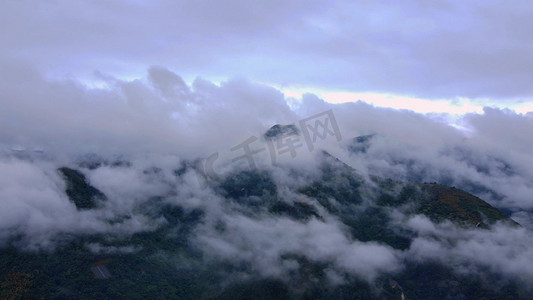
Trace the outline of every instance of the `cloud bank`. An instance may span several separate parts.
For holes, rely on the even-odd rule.
[[[3,245],[14,244],[26,250],[49,250],[74,237],[105,233],[120,240],[139,232],[156,230],[168,222],[162,217],[151,218],[146,208],[159,201],[190,212],[199,209],[204,213],[202,220],[194,229],[190,242],[209,260],[221,260],[237,265],[246,264],[260,276],[289,280],[304,260],[327,265],[326,279],[333,285],[342,284],[350,276],[371,283],[385,274],[392,276],[405,269],[409,262],[438,262],[448,265],[459,274],[481,274],[486,269],[531,287],[533,276],[526,268],[533,260],[530,249],[533,242],[528,221],[532,213],[533,159],[529,150],[532,142],[528,135],[533,128],[533,116],[502,110],[486,108],[483,114],[468,114],[461,119],[467,131],[446,124],[439,116],[374,107],[360,102],[332,105],[309,93],[289,106],[283,94],[274,88],[244,80],[231,80],[217,85],[198,77],[190,86],[173,72],[162,67],[150,67],[144,79],[128,81],[106,76],[106,87],[90,88],[74,80],[61,81],[47,80],[35,70],[18,66],[2,74],[0,86],[1,96],[0,141],[0,241]],[[414,240],[407,249],[396,249],[382,243],[356,240],[341,221],[317,202],[294,191],[320,177],[317,168],[318,148],[313,154],[303,147],[295,158],[286,157],[274,166],[268,156],[258,157],[258,167],[272,175],[277,188],[275,193],[290,203],[300,202],[315,208],[319,216],[303,222],[273,214],[259,206],[255,210],[225,197],[214,187],[202,188],[195,170],[183,166],[216,152],[222,153],[215,167],[230,173],[244,167],[231,161],[236,156],[229,149],[252,135],[259,136],[274,124],[289,124],[332,108],[343,138],[339,144],[335,139],[324,140],[320,147],[355,168],[362,178],[374,175],[401,180],[436,182],[457,186],[477,195],[513,215],[517,221],[526,220],[521,229],[500,224],[488,230],[465,229],[448,223],[435,224],[422,216],[409,217],[400,209],[387,212],[394,225],[409,232]],[[108,200],[100,209],[78,211],[65,194],[65,184],[56,169],[62,165],[80,169],[91,184],[106,194]],[[141,251],[134,246],[113,247],[91,243],[86,247],[97,253]],[[362,211],[374,201],[368,192],[366,201],[355,209]],[[248,200],[260,204],[263,198],[250,196]],[[294,170],[304,170],[305,176],[295,175]],[[100,162],[96,167],[88,167],[87,162]],[[347,150],[356,142],[358,151]],[[351,140],[363,134],[369,138]]]

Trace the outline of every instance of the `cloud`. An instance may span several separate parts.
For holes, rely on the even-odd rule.
[[[338,216],[330,212],[318,202],[295,191],[319,178],[320,150],[324,149],[356,169],[363,179],[373,174],[398,180],[434,181],[462,188],[513,214],[519,220],[527,220],[531,213],[532,170],[533,162],[530,152],[531,115],[524,115],[504,110],[485,109],[483,114],[471,114],[459,119],[467,130],[462,131],[433,116],[401,110],[378,108],[361,102],[332,105],[311,94],[304,95],[293,108],[288,106],[285,96],[273,87],[240,79],[215,84],[205,79],[197,79],[189,85],[177,74],[163,67],[149,68],[145,79],[122,80],[108,76],[103,87],[87,87],[74,80],[61,81],[46,79],[34,69],[13,62],[0,79],[1,128],[8,128],[0,133],[0,242],[5,245],[18,238],[16,245],[25,249],[52,249],[76,235],[108,234],[120,241],[137,232],[149,231],[169,225],[169,221],[145,208],[151,205],[170,205],[186,212],[203,211],[201,221],[194,225],[188,238],[205,259],[247,265],[255,275],[290,280],[293,273],[306,261],[327,266],[326,276],[331,284],[342,284],[348,276],[369,282],[401,272],[408,263],[437,261],[452,267],[458,274],[479,274],[484,267],[492,274],[500,274],[528,285],[532,283],[533,273],[524,269],[533,259],[529,250],[532,244],[530,223],[524,222],[525,228],[511,228],[499,225],[490,230],[462,229],[448,223],[435,224],[420,216],[409,218],[400,210],[386,210],[395,223],[388,224],[407,230],[414,239],[409,249],[399,250],[374,241],[363,242],[354,238]],[[193,166],[197,159],[220,153],[214,169],[223,176],[245,169],[247,164],[232,161],[238,155],[230,149],[254,134],[258,139],[254,147],[267,147],[260,137],[273,124],[289,124],[329,109],[333,112],[343,138],[340,144],[332,137],[319,141],[313,153],[302,146],[294,159],[287,155],[273,165],[266,151],[256,157],[257,166],[272,176],[280,200],[290,204],[297,201],[313,206],[319,216],[303,221],[270,213],[258,196],[250,200],[258,205],[250,207],[222,196],[215,182],[203,187]],[[81,170],[92,185],[104,192],[108,199],[101,209],[78,211],[65,194],[65,185],[56,169],[62,166],[74,167]],[[352,137],[373,134],[364,146],[365,150],[351,154],[346,146],[353,142]],[[124,249],[102,244],[86,245],[92,251],[105,253],[135,250],[125,243]],[[353,210],[362,211],[375,200],[373,193],[364,191],[361,195],[368,198]]]
[[[250,218],[243,215],[224,215],[222,221],[226,229],[222,232],[206,226],[199,228],[197,234],[193,240],[199,246],[212,256],[228,260],[236,264],[242,261],[252,264],[254,270],[265,276],[276,277],[286,277],[296,266],[288,263],[282,257],[290,255],[301,255],[316,263],[332,263],[334,269],[351,274],[368,281],[372,281],[379,275],[383,273],[392,273],[400,270],[402,266],[398,258],[398,252],[387,246],[374,243],[362,243],[351,239],[335,221],[323,222],[313,219],[306,223],[297,222],[287,218]]]
[[[486,108],[483,114],[469,114],[458,120],[468,131],[461,131],[431,116],[405,111],[374,107],[360,102],[332,105],[311,94],[304,95],[293,110],[289,107],[283,94],[274,88],[244,80],[232,80],[216,85],[204,79],[196,79],[193,84],[187,86],[180,76],[162,67],[153,67],[148,70],[147,78],[129,81],[106,77],[106,87],[89,88],[74,80],[60,81],[45,80],[35,69],[23,64],[9,63],[1,74],[0,88],[2,92],[0,117],[0,126],[5,129],[0,134],[0,146],[4,153],[12,153],[14,149],[35,150],[69,161],[68,157],[93,154],[111,157],[124,156],[130,159],[154,153],[180,161],[206,157],[217,152],[221,155],[214,168],[221,168],[237,154],[230,149],[252,136],[260,137],[271,125],[296,123],[303,118],[332,108],[346,144],[356,135],[377,134],[371,140],[365,153],[349,154],[330,140],[325,140],[320,146],[357,168],[360,172],[408,180],[438,182],[463,188],[502,208],[517,212],[533,208],[530,196],[533,188],[533,159],[530,154],[531,143],[529,137],[533,124],[531,116],[498,109]],[[286,163],[297,162],[299,166],[306,166],[309,159],[305,151],[300,151],[295,159],[288,159]],[[269,164],[269,157],[264,155],[263,164]]]
[[[407,221],[407,226],[417,231],[420,235],[413,240],[411,247],[405,254],[408,259],[419,261],[436,260],[459,273],[476,273],[483,274],[485,267],[494,274],[502,274],[521,281],[531,287],[533,283],[533,274],[527,266],[533,260],[533,251],[530,247],[533,243],[533,235],[525,228],[510,228],[503,225],[496,226],[490,230],[460,229],[449,223],[434,225],[426,217],[416,216]]]
[[[294,119],[294,114],[285,103],[283,94],[273,88],[243,80],[228,81],[219,86],[201,79],[196,80],[191,88],[185,85],[179,76],[165,69],[154,67],[149,70],[150,84],[140,80],[124,81],[109,79],[109,88],[89,89],[74,81],[47,81],[32,69],[25,69],[16,64],[10,66],[1,74],[2,106],[0,125],[7,130],[0,132],[1,144],[7,148],[19,145],[27,149],[45,148],[55,152],[86,153],[94,152],[120,155],[128,153],[159,152],[174,153],[189,156],[206,156],[222,148],[227,150],[249,136],[260,134],[275,122],[287,122]]]
[[[336,116],[344,131],[342,136],[351,136],[376,134],[368,143],[366,151],[342,158],[363,172],[412,181],[436,182],[464,189],[501,208],[513,210],[530,210],[533,206],[531,195],[533,186],[532,157],[529,151],[531,144],[529,133],[533,128],[533,120],[530,115],[485,107],[484,114],[468,114],[459,120],[467,130],[461,130],[442,122],[431,116],[405,111],[374,107],[360,102],[336,105]]]
[[[149,219],[135,212],[132,203],[136,198],[125,198],[131,196],[120,191],[127,187],[124,180],[116,180],[107,184],[107,187],[115,185],[108,202],[99,210],[77,211],[75,205],[70,201],[65,193],[65,185],[57,169],[59,161],[34,161],[12,157],[0,157],[0,209],[0,247],[13,243],[27,250],[50,250],[76,236],[105,233],[122,236],[155,228],[160,220]],[[129,218],[113,224],[109,221],[126,214]],[[143,189],[139,184],[135,187]],[[144,185],[145,194],[147,185]]]
[[[287,279],[306,261],[327,266],[325,273],[331,284],[342,284],[349,275],[368,282],[403,271],[408,263],[439,262],[459,274],[493,274],[533,286],[532,262],[533,170],[533,115],[486,107],[483,112],[454,117],[461,130],[445,122],[450,116],[374,107],[361,102],[333,105],[310,93],[299,99],[289,99],[275,87],[313,87],[317,89],[404,95],[433,99],[466,97],[485,103],[529,101],[533,93],[530,77],[533,61],[530,39],[532,4],[522,0],[503,5],[497,1],[409,1],[401,3],[302,1],[197,1],[190,3],[115,0],[87,3],[16,1],[0,4],[0,229],[0,247],[12,244],[26,250],[51,250],[74,237],[101,234],[125,241],[132,234],[168,226],[168,220],[143,209],[155,203],[203,213],[201,221],[193,228],[189,240],[202,254],[202,258],[247,265],[259,276]],[[436,182],[465,189],[512,215],[523,227],[497,225],[488,230],[460,228],[448,222],[437,224],[422,216],[405,216],[401,209],[386,210],[394,225],[408,232],[413,239],[410,247],[402,251],[377,242],[355,240],[340,217],[295,190],[319,178],[317,155],[323,149],[355,168],[363,178],[373,175],[408,181]],[[257,147],[267,147],[260,135],[274,124],[289,124],[332,108],[343,138],[341,145],[333,139],[321,140],[313,154],[302,146],[295,158],[284,156],[273,165],[266,151],[256,157],[259,168],[271,175],[281,201],[292,204],[296,201],[312,206],[320,216],[301,221],[273,214],[263,207],[252,209],[222,196],[215,185],[204,187],[192,165],[212,154],[220,154],[214,168],[223,176],[246,168],[244,161],[234,163],[236,153],[230,149],[252,136],[258,136]],[[101,209],[78,211],[65,194],[65,184],[56,169],[62,165],[79,169],[93,185],[108,196]],[[144,250],[131,244],[118,247],[90,242],[84,246],[97,254],[128,253]],[[352,136],[373,135],[357,154],[348,151]],[[373,203],[373,193],[367,193],[358,211]],[[79,162],[94,163],[102,163],[91,169]]]
[[[354,3],[347,1],[272,1],[267,4],[259,1],[234,1],[222,3],[215,1],[197,1],[187,4],[170,1],[129,1],[115,0],[104,3],[84,3],[81,7],[65,1],[38,4],[28,1],[4,3],[0,14],[2,43],[0,50],[4,59],[28,61],[51,76],[68,77],[74,75],[93,80],[90,74],[96,70],[125,77],[140,76],[149,65],[159,64],[178,70],[189,78],[198,74],[213,78],[241,76],[280,85],[313,86],[325,89],[361,92],[378,92],[430,98],[492,98],[498,101],[523,101],[531,97],[533,91],[529,82],[529,71],[533,66],[529,36],[532,29],[529,20],[533,7],[529,1],[521,0],[509,5],[494,1],[471,1],[464,3],[448,0],[434,1],[430,4],[415,0],[387,4],[364,1]]]
[[[130,246],[117,247],[111,246],[104,246],[100,244],[96,243],[89,243],[85,245],[91,252],[98,254],[104,254],[125,253],[134,253],[140,251],[141,249]]]

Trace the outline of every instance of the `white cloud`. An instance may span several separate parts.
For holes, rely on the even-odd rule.
[[[510,228],[503,225],[496,226],[490,230],[460,229],[451,224],[429,225],[433,227],[429,232],[426,228],[430,222],[425,217],[417,216],[409,220],[407,226],[416,230],[421,235],[415,238],[410,248],[405,254],[408,260],[424,261],[431,260],[438,261],[460,273],[481,273],[485,267],[495,274],[502,274],[517,279],[530,286],[533,284],[533,273],[528,266],[533,259],[533,251],[530,247],[533,243],[533,236],[529,230],[522,228]]]
[[[372,281],[381,273],[389,273],[399,271],[402,267],[398,257],[399,253],[388,246],[372,243],[363,243],[352,240],[347,235],[335,221],[323,222],[313,219],[306,223],[302,223],[285,218],[250,218],[245,216],[229,214],[222,218],[226,229],[222,232],[218,232],[214,228],[207,226],[200,227],[195,238],[197,244],[210,255],[237,263],[243,261],[251,263],[256,271],[265,276],[286,276],[293,268],[291,264],[287,270],[285,262],[281,259],[285,255],[302,255],[314,262],[322,262],[331,263],[337,270],[355,275],[363,280]]]
[[[109,78],[105,88],[88,88],[74,81],[48,81],[31,69],[25,70],[15,64],[11,69],[13,76],[2,75],[0,83],[2,111],[0,125],[8,130],[0,132],[1,157],[0,162],[0,240],[4,243],[14,235],[23,235],[21,246],[32,249],[51,248],[65,235],[104,233],[126,235],[160,226],[164,220],[142,216],[138,209],[155,197],[162,196],[164,203],[181,206],[187,211],[200,208],[206,214],[191,239],[209,257],[251,264],[260,275],[284,277],[299,266],[297,259],[285,259],[283,254],[297,254],[314,262],[327,263],[330,281],[337,284],[346,273],[371,282],[382,274],[393,274],[401,270],[408,259],[435,260],[450,264],[459,272],[474,272],[483,267],[530,284],[533,274],[522,267],[533,261],[528,247],[533,244],[528,230],[500,226],[490,231],[462,230],[448,224],[434,224],[421,216],[399,221],[399,225],[411,229],[418,235],[409,250],[402,252],[381,244],[354,240],[336,217],[318,208],[325,221],[313,219],[305,223],[269,214],[265,211],[251,212],[231,201],[222,198],[209,188],[203,189],[194,170],[189,170],[178,179],[174,174],[183,162],[220,152],[216,167],[220,172],[242,167],[230,161],[237,155],[229,149],[251,135],[259,135],[275,123],[287,124],[329,109],[333,110],[345,143],[359,134],[377,134],[370,140],[365,153],[349,154],[333,139],[323,141],[313,154],[304,148],[294,159],[287,157],[272,167],[268,155],[258,157],[257,165],[272,172],[280,194],[288,199],[317,204],[307,198],[292,191],[316,178],[316,154],[322,148],[356,168],[361,175],[375,174],[385,177],[440,182],[461,187],[522,218],[530,215],[533,172],[533,160],[530,153],[531,116],[497,109],[485,109],[483,114],[470,114],[461,119],[470,130],[468,134],[424,114],[376,107],[363,103],[330,104],[311,94],[304,95],[292,111],[281,92],[272,87],[243,80],[232,80],[218,85],[199,79],[189,86],[176,74],[160,67],[149,69],[147,79],[128,81]],[[104,208],[90,211],[77,211],[64,194],[64,184],[55,169],[64,165],[75,166],[75,162],[89,153],[108,160],[121,159],[130,163],[116,166],[108,164],[92,170],[82,169],[91,183],[108,195]],[[127,216],[122,223],[109,223],[121,216]],[[294,169],[308,174],[296,177]],[[117,251],[92,247],[96,251]],[[227,228],[220,232],[220,221]],[[44,153],[31,151],[40,148]],[[499,261],[493,257],[503,255]]]

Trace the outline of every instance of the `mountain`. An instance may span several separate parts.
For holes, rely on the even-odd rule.
[[[88,209],[92,209],[98,207],[101,201],[106,201],[106,196],[99,190],[89,184],[83,174],[77,170],[72,169],[67,167],[62,167],[58,169],[63,177],[66,185],[66,189],[65,192],[69,198],[75,205],[79,210]]]
[[[267,130],[264,134],[264,138],[268,140],[273,140],[282,136],[293,135],[299,135],[300,133],[298,128],[294,125],[293,124],[285,125],[276,124]]]
[[[358,136],[352,139],[349,143],[347,147],[350,152],[355,153],[366,153],[366,152],[370,146],[372,140],[375,136],[375,134],[369,134],[371,135],[366,135]]]
[[[332,224],[346,231],[349,240],[397,253],[409,250],[418,234],[415,230],[398,225],[398,215],[408,218],[424,215],[435,223],[449,222],[470,231],[486,231],[499,222],[519,226],[506,215],[486,202],[462,190],[433,183],[404,182],[373,176],[365,178],[350,166],[326,152],[319,152],[317,156],[317,170],[291,169],[287,171],[298,185],[284,184],[268,169],[235,170],[210,183],[210,190],[222,200],[219,219],[214,220],[208,206],[191,208],[174,203],[175,191],[148,199],[135,208],[135,213],[154,221],[154,228],[127,235],[87,234],[60,237],[58,247],[52,251],[27,251],[17,248],[17,237],[0,251],[0,299],[44,298],[49,299],[155,298],[164,299],[475,299],[528,299],[527,289],[512,281],[502,283],[497,274],[456,273],[451,267],[436,261],[409,261],[405,267],[394,271],[376,274],[370,282],[350,273],[335,276],[332,272],[334,261],[315,259],[313,255],[297,251],[299,245],[279,253],[278,260],[291,271],[282,276],[263,276],[253,260],[234,263],[230,260],[210,256],[200,247],[196,238],[212,222],[215,235],[241,239],[231,220],[257,220],[273,225],[281,219],[289,227],[305,228],[312,226],[326,228]],[[92,185],[84,174],[92,169],[83,166],[78,169],[63,167],[58,169],[65,182],[65,193],[80,211],[105,211],[108,196]],[[265,137],[277,138],[282,133],[295,133],[291,127],[273,126]],[[175,181],[181,181],[194,164],[184,164],[185,169],[175,169]],[[124,214],[106,222],[119,225],[135,216]],[[143,174],[157,178],[158,168],[147,168]],[[260,251],[267,246],[245,244],[245,246]],[[268,232],[252,232],[260,240]],[[131,164],[121,164],[120,168],[130,168]],[[343,247],[335,243],[323,247]],[[103,163],[90,166],[97,170]],[[313,242],[314,235],[303,241]],[[219,250],[229,247],[217,244]],[[234,254],[245,256],[249,252]],[[215,242],[207,236],[207,242]]]

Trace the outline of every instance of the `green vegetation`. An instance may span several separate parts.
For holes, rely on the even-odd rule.
[[[426,215],[435,221],[450,220],[463,225],[473,225],[479,227],[486,228],[498,221],[505,221],[511,224],[518,225],[505,214],[484,201],[470,194],[458,189],[444,186],[437,184],[419,184],[420,188],[429,195],[422,201],[418,212]]]
[[[106,199],[105,195],[100,191],[89,184],[86,179],[84,175],[80,172],[76,170],[65,167],[63,167],[57,170],[62,174],[66,184],[66,193],[70,200],[75,204],[77,208],[81,210],[86,209],[92,209],[98,207],[98,201],[105,201]]]
[[[315,217],[319,219],[323,219],[322,218],[317,211],[315,207],[309,204],[301,202],[295,202],[291,204],[282,201],[278,201],[272,205],[269,210],[272,213],[281,215],[288,216],[294,219],[303,221],[308,220],[312,217]]]
[[[284,135],[299,135],[299,131],[297,127],[296,126],[292,124],[288,125],[282,125],[276,124],[266,131],[264,135],[265,139],[275,139]]]
[[[275,183],[268,172],[264,171],[256,171],[252,170],[250,171],[243,171],[230,174],[220,185],[223,194],[229,198],[238,199],[245,197],[255,196],[258,197],[275,197],[277,194],[277,187]]]
[[[371,285],[346,274],[339,279],[344,283],[332,287],[328,282],[329,263],[313,261],[296,253],[282,253],[280,260],[297,265],[283,280],[259,276],[250,263],[235,264],[209,259],[190,242],[197,226],[205,222],[205,214],[201,209],[189,210],[165,202],[164,197],[155,197],[144,203],[134,212],[162,222],[155,230],[136,233],[130,236],[89,235],[74,237],[58,237],[63,241],[54,252],[26,252],[14,247],[17,241],[0,250],[0,299],[146,299],[401,299],[402,292],[409,299],[527,299],[528,294],[512,283],[504,283],[496,289],[485,282],[498,282],[499,278],[487,271],[484,275],[457,275],[447,266],[432,263],[420,264],[413,262],[399,273],[381,276]],[[423,214],[436,221],[450,220],[458,224],[486,228],[498,221],[512,222],[506,215],[482,200],[461,190],[436,184],[416,184],[371,177],[371,183],[366,182],[355,170],[324,152],[319,177],[297,191],[312,200],[280,199],[276,184],[268,172],[255,170],[232,173],[218,182],[213,189],[227,200],[242,206],[243,210],[286,217],[302,222],[315,218],[322,221],[328,217],[318,213],[324,211],[320,206],[340,220],[354,239],[365,242],[374,241],[401,250],[408,249],[415,234],[394,227],[389,212],[395,208],[406,214]],[[103,193],[89,184],[81,172],[67,168],[59,168],[67,185],[66,193],[78,209],[95,209],[107,198]],[[97,279],[89,268],[98,262],[104,264],[113,277],[106,279]],[[110,223],[121,223],[132,216],[124,215],[113,219]],[[221,221],[219,232],[226,230]],[[97,245],[97,251],[90,245]]]

